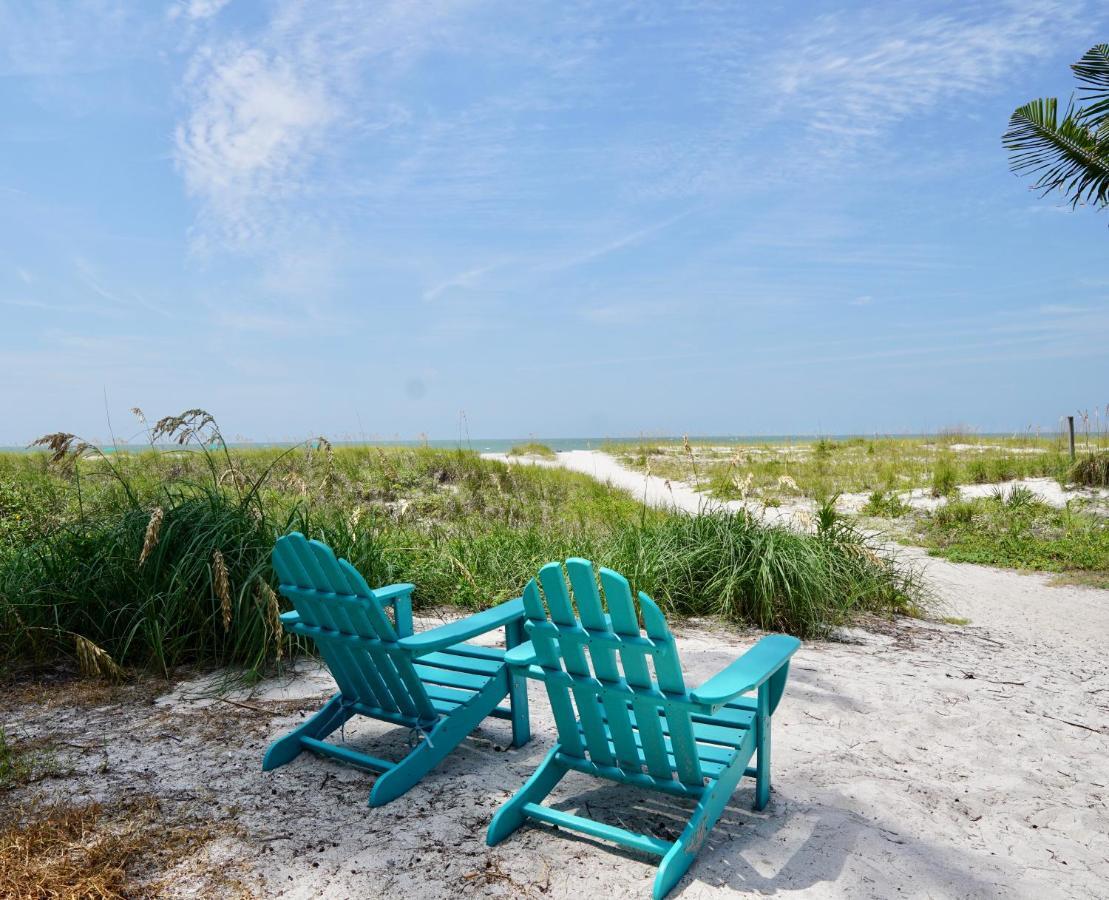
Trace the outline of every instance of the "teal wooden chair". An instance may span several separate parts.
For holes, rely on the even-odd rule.
[[[508,652],[507,661],[545,684],[557,727],[558,741],[526,784],[496,813],[488,829],[487,843],[495,846],[529,819],[571,829],[662,858],[652,896],[661,900],[687,871],[744,775],[755,779],[755,809],[765,808],[770,792],[771,716],[780,701],[786,683],[790,658],[801,643],[793,636],[770,635],[699,688],[686,689],[675,643],[662,612],[646,594],[637,595],[646,634],[640,632],[638,616],[627,580],[613,570],[599,569],[609,616],[604,613],[592,562],[570,558],[566,563],[569,589],[560,563],[548,563],[522,593],[530,641]],[[674,843],[540,805],[569,770],[696,800],[692,817]]]
[[[293,532],[277,541],[271,558],[283,593],[296,609],[280,616],[285,630],[312,638],[340,689],[314,716],[267,748],[262,767],[267,771],[288,763],[307,749],[381,774],[372,788],[368,804],[378,807],[402,795],[451,752],[487,715],[512,720],[513,746],[521,746],[530,739],[526,683],[505,665],[505,649],[482,647],[464,641],[504,626],[508,648],[524,642],[522,601],[516,600],[419,634],[412,634],[411,584],[399,584],[373,590],[349,562],[337,558],[327,545]],[[355,714],[409,728],[419,743],[401,760],[395,764],[324,740]],[[393,622],[386,613],[386,606],[393,605]]]

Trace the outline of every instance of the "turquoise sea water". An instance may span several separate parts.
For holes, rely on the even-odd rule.
[[[587,449],[599,449],[606,445],[681,441],[682,435],[643,435],[634,437],[570,437],[548,438],[529,437],[509,438],[467,438],[446,440],[404,439],[382,439],[372,436],[355,440],[332,440],[333,446],[400,446],[409,447],[426,446],[445,449],[464,449],[479,452],[505,452],[513,446],[533,441],[541,443],[556,451]],[[878,437],[920,438],[937,436],[920,434],[817,435],[813,434],[791,435],[690,435],[689,440],[694,443],[707,443],[720,445],[743,444],[774,444],[814,441],[821,437],[831,440],[842,440],[857,437],[873,438]],[[254,442],[232,442],[228,445],[233,448],[291,447],[296,442],[258,441]],[[148,445],[133,445],[121,444],[114,447],[109,445],[101,448],[107,453],[128,450],[135,451],[147,449]],[[24,452],[26,447],[8,446],[0,448],[0,452]],[[976,434],[977,439],[1014,436],[1007,434]],[[166,445],[163,449],[170,449],[177,445]]]

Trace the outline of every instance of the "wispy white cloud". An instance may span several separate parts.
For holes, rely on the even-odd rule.
[[[141,5],[120,3],[115,0],[41,0],[35,3],[17,2],[0,4],[0,76],[42,76],[54,78],[68,74],[87,73],[119,65],[124,60],[147,54],[153,56],[159,43],[160,25],[145,15]]]
[[[285,0],[262,30],[253,36],[212,37],[199,43],[188,68],[183,87],[184,112],[175,132],[175,158],[190,193],[202,203],[194,239],[202,249],[221,243],[242,246],[275,229],[293,201],[320,192],[324,188],[313,178],[325,157],[381,110],[363,110],[360,103],[382,103],[362,81],[368,61],[374,61],[377,78],[417,56],[434,36],[434,26],[453,6],[449,3],[386,3],[367,9],[356,3],[307,4]]]
[[[497,268],[501,263],[495,263],[473,268],[458,273],[434,285],[423,292],[423,299],[429,301],[436,299],[445,293],[454,289],[471,287],[481,279],[484,275]]]
[[[560,271],[581,266],[618,251],[641,243],[690,215],[693,210],[687,210],[655,223],[626,233],[544,267],[550,271]]]
[[[878,135],[899,122],[953,100],[964,104],[969,97],[998,89],[1019,66],[1058,51],[1060,36],[1072,31],[1082,19],[1083,5],[1055,0],[1022,0],[960,11],[960,15],[920,13],[915,6],[890,6],[825,15],[784,42],[769,61],[766,85],[777,99],[777,112],[804,123],[810,134],[849,145]]]
[[[171,19],[182,15],[189,19],[196,20],[206,19],[218,14],[231,0],[180,0],[170,11]]]

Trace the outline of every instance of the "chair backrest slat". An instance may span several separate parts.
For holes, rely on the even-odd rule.
[[[599,697],[591,684],[592,678],[582,645],[576,633],[582,628],[574,613],[561,565],[550,562],[539,571],[539,579],[546,596],[551,619],[557,626],[557,644],[567,673],[573,677],[571,688],[590,756],[603,765],[613,765],[615,760],[609,746]]]
[[[640,591],[639,598],[645,627],[649,637],[655,642],[657,649],[654,659],[655,670],[660,690],[667,695],[676,695],[682,699],[688,698],[675,642],[664,616],[651,598]],[[687,707],[668,703],[663,708],[669,727],[671,743],[679,779],[686,783],[700,782],[702,777],[690,714]]]
[[[564,752],[575,757],[583,758],[585,753],[568,687],[561,679],[554,680],[548,679],[546,685],[548,696]],[[545,671],[561,674],[560,652],[555,638],[545,630],[535,630],[530,635],[538,663]],[[532,578],[525,587],[522,596],[526,616],[531,623],[542,623],[547,621],[547,616],[536,580]]]
[[[321,629],[317,643],[344,696],[374,707],[424,724],[437,720],[437,714],[407,652],[398,643],[397,633],[372,589],[349,562],[337,559],[329,547],[295,532],[278,539],[272,557],[282,593],[292,601],[304,624]],[[360,642],[348,640],[348,635],[368,639]]]
[[[639,594],[639,606],[647,634],[641,632],[636,604],[626,578],[604,567],[598,573],[610,616],[605,617],[592,563],[581,559],[569,559],[564,573],[559,563],[545,565],[524,591],[524,604],[537,661],[543,669],[564,753],[589,757],[599,765],[646,771],[657,780],[677,779],[689,785],[701,785],[702,776],[689,709],[692,702],[684,685],[674,639],[658,607],[644,594]],[[571,690],[577,706],[577,721],[570,706]],[[653,658],[657,681],[652,679],[648,658]],[[548,604],[544,609],[539,584]],[[594,669],[591,675],[585,652]],[[663,731],[670,733],[669,746]]]
[[[592,562],[576,558],[567,561],[567,571],[583,625],[593,633],[588,644],[590,654],[598,680],[604,685],[614,689],[600,691],[599,698],[604,710],[618,765],[622,768],[638,773],[644,765],[644,759],[638,748],[628,707],[628,697],[618,690],[625,683],[616,661],[616,647],[619,641],[603,612]]]

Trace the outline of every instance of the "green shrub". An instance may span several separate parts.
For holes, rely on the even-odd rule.
[[[556,459],[556,454],[551,448],[544,444],[536,442],[529,442],[522,444],[513,446],[508,452],[508,456],[538,456],[547,459]]]
[[[1093,573],[1095,583],[1103,583],[1109,575],[1109,528],[1103,517],[1087,513],[1073,505],[1059,510],[1039,501],[1031,491],[1018,486],[1005,497],[999,491],[992,497],[950,503],[936,510],[925,523],[921,535],[923,542],[934,553],[954,560],[1045,571]]]

